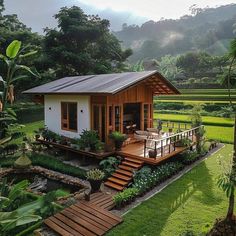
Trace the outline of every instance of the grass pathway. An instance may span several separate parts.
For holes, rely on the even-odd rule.
[[[195,235],[205,235],[206,231],[211,227],[214,222],[216,217],[224,216],[227,208],[227,199],[225,195],[216,185],[216,180],[221,172],[221,169],[217,162],[218,156],[223,156],[227,162],[230,160],[232,151],[232,145],[227,145],[219,151],[208,158],[181,178],[170,185],[161,192],[137,207],[124,216],[124,223],[119,226],[109,233],[108,236],[128,235],[131,236],[149,236],[153,235],[158,236],[186,235],[187,231],[191,232]]]

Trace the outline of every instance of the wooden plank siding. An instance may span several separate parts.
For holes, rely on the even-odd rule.
[[[144,131],[144,104],[148,104],[150,106],[148,115],[149,119],[148,123],[148,127],[152,127],[152,120],[153,114],[149,114],[153,112],[153,93],[152,89],[144,82],[143,83],[138,84],[118,93],[114,95],[101,96],[97,95],[91,96],[91,128],[94,129],[94,113],[93,109],[94,105],[104,105],[105,107],[106,126],[105,129],[106,143],[109,143],[109,139],[108,137],[110,132],[115,131],[115,107],[118,106],[120,107],[120,132],[122,133],[124,132],[123,127],[123,120],[124,104],[129,103],[141,103],[140,114],[141,119],[140,124],[140,129]],[[112,109],[112,125],[110,125],[109,107],[113,108]]]

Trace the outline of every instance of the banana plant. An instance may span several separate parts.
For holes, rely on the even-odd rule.
[[[37,72],[33,72],[30,68],[25,65],[19,64],[21,61],[21,59],[26,58],[33,55],[37,53],[37,51],[32,51],[26,52],[29,48],[29,46],[23,47],[22,49],[21,45],[22,45],[21,41],[15,40],[11,43],[10,43],[6,50],[6,55],[0,54],[0,59],[4,61],[6,63],[7,67],[7,72],[5,77],[6,78],[0,77],[0,84],[2,84],[3,90],[0,94],[1,99],[2,103],[2,107],[1,110],[3,111],[5,110],[9,92],[11,86],[17,81],[28,77],[28,75],[24,74],[20,74],[19,75],[20,71],[24,71],[36,77],[39,77],[39,74]]]

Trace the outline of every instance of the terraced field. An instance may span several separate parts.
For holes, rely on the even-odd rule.
[[[164,96],[160,96],[156,99],[159,99],[163,101],[165,100],[170,101],[180,101],[178,100],[185,101],[200,101],[204,102],[208,101],[221,102],[226,102],[229,100],[228,91],[227,89],[182,89],[181,91],[180,89],[181,95],[174,95]],[[232,95],[232,99],[236,102],[236,90],[234,89],[235,90],[231,90]]]

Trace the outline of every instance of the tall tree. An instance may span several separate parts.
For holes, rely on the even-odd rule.
[[[121,69],[125,60],[131,55],[131,50],[122,50],[120,43],[116,37],[109,32],[109,21],[100,19],[98,16],[88,16],[78,7],[74,6],[70,8],[64,7],[55,16],[58,22],[58,30],[54,29],[46,29],[45,46],[45,50],[48,60],[48,64],[55,70],[58,77],[71,75],[95,73],[107,73]]]
[[[226,193],[229,199],[228,209],[226,218],[227,222],[233,222],[234,218],[233,216],[234,212],[235,198],[236,175],[236,113],[235,109],[233,109],[235,113],[234,115],[235,119],[234,128],[234,142],[233,151],[232,166],[229,172],[224,173],[219,179],[218,182],[219,187],[221,187]],[[231,43],[229,51],[229,55],[231,60],[230,64],[226,78],[228,86],[229,94],[229,98],[231,106],[234,108],[232,102],[231,103],[230,90],[232,85],[234,86],[236,85],[235,76],[232,76],[232,71],[235,65],[236,57],[236,39],[234,39]]]

